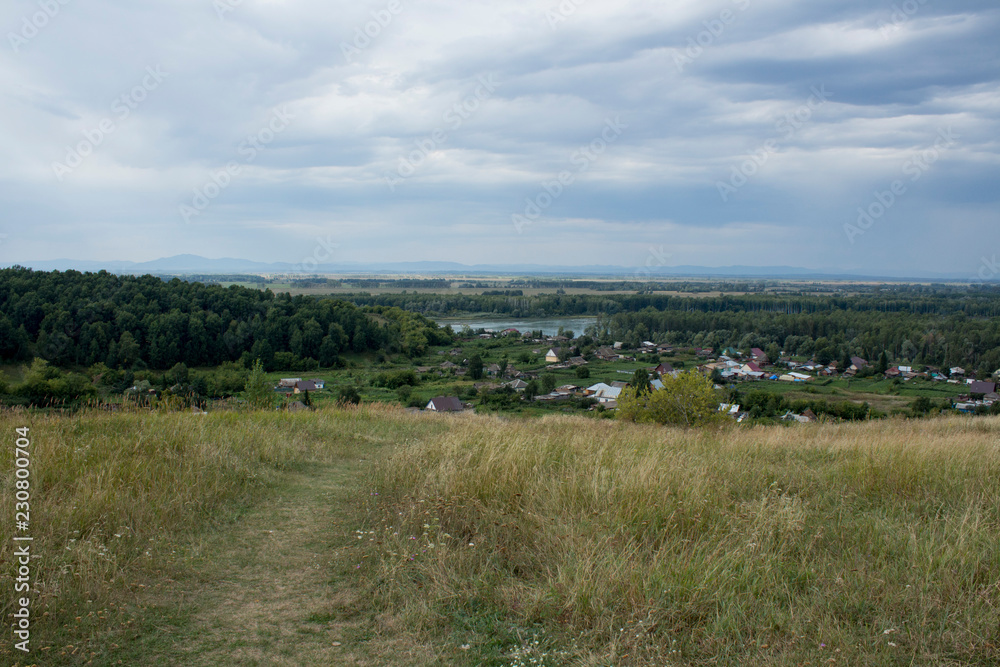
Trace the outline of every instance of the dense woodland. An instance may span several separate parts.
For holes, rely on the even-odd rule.
[[[730,347],[741,350],[772,345],[792,356],[814,356],[823,363],[842,359],[846,353],[875,361],[884,350],[890,360],[941,366],[961,366],[987,375],[1000,368],[1000,289],[983,287],[921,286],[868,287],[851,296],[785,295],[761,294],[703,297],[650,294],[612,295],[546,295],[534,296],[390,294],[346,296],[357,305],[394,306],[435,316],[462,313],[481,313],[511,317],[596,316],[598,324],[586,333],[601,343],[621,340],[632,347],[645,340],[720,349]]]
[[[170,369],[180,362],[190,367],[219,365],[228,362],[261,359],[266,368],[295,368],[305,361],[325,366],[336,365],[342,352],[386,351],[420,355],[428,346],[448,343],[452,333],[419,315],[391,307],[362,308],[342,300],[329,298],[297,297],[235,286],[227,288],[174,279],[166,281],[153,276],[133,277],[106,273],[42,272],[16,267],[0,271],[0,360],[7,362],[41,358],[56,366],[90,366],[101,363],[111,368]]]
[[[13,362],[42,358],[55,367],[106,365],[109,369],[168,370],[181,363],[189,367],[219,366],[233,361],[248,369],[253,359],[261,359],[268,370],[337,366],[343,353],[385,352],[418,356],[431,346],[451,343],[453,334],[424,317],[474,313],[515,318],[590,315],[598,320],[586,333],[594,346],[620,340],[633,347],[644,340],[685,346],[746,349],[753,347],[827,362],[855,354],[875,362],[885,352],[888,361],[963,368],[983,376],[1000,368],[1000,289],[982,286],[852,286],[852,295],[760,294],[709,296],[676,296],[650,293],[569,295],[565,294],[519,295],[353,294],[340,298],[287,295],[236,286],[226,287],[151,276],[135,277],[105,273],[42,272],[17,267],[0,270],[0,361]]]

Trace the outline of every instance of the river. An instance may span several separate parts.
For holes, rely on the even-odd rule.
[[[553,318],[533,319],[495,319],[477,318],[441,319],[435,320],[442,325],[450,325],[456,332],[461,330],[463,326],[467,325],[474,330],[481,328],[490,330],[499,331],[510,328],[515,328],[522,332],[527,332],[541,330],[544,335],[556,335],[560,327],[570,330],[577,336],[582,335],[586,327],[596,323],[596,317],[557,317]]]

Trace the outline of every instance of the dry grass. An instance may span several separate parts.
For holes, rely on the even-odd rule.
[[[820,664],[996,664],[1000,659],[1000,419],[892,422],[857,425],[686,431],[558,418],[526,423],[484,419],[459,424],[444,437],[404,449],[381,467],[374,481],[380,502],[373,507],[371,548],[381,563],[373,584],[382,601],[412,625],[471,644],[484,664],[518,664],[515,645],[550,664]]]
[[[110,414],[98,412],[59,417],[12,411],[0,413],[0,429],[13,444],[15,427],[31,428],[31,550],[40,557],[32,561],[32,655],[14,654],[10,640],[0,644],[0,663],[43,664],[118,664],[104,660],[131,641],[147,647],[145,659],[159,653],[171,640],[162,633],[162,626],[183,621],[148,609],[150,591],[169,601],[176,579],[191,575],[207,557],[199,545],[210,531],[227,530],[254,504],[275,502],[272,493],[293,472],[308,467],[355,461],[389,442],[397,442],[434,429],[411,418],[385,419],[396,411],[374,407],[292,415],[285,413],[215,413],[205,416],[183,413]],[[4,618],[10,620],[15,597],[12,570],[5,565],[13,561],[13,450],[0,459],[0,482],[5,500],[0,539],[0,601]],[[229,531],[231,540],[239,539],[239,531]],[[182,600],[172,600],[178,610],[186,603]]]
[[[297,664],[296,642],[322,637],[320,625],[356,632],[356,664],[568,664],[591,665],[736,664],[998,664],[1000,657],[1000,418],[686,431],[567,417],[522,421],[492,417],[415,415],[378,406],[302,414],[84,414],[68,417],[0,413],[0,430],[32,427],[32,535],[36,538],[34,661],[41,665],[108,664],[117,643],[127,664],[150,664],[189,639],[224,656],[229,622],[212,615],[212,597],[239,605],[283,549],[255,551],[244,542],[287,515],[289,561],[315,568],[313,550],[331,544],[329,606],[317,594],[301,595],[301,611],[277,594],[274,610],[305,630],[270,630],[261,622],[249,664]],[[308,482],[321,468],[339,476],[336,513],[318,510],[335,488]],[[13,588],[9,568],[0,573],[0,601],[9,619]],[[274,576],[293,591],[314,580],[296,571],[285,577],[276,561]],[[10,501],[0,537],[0,560],[11,562]],[[0,485],[12,489],[12,456],[0,459]],[[235,618],[265,618],[269,608],[247,604]],[[151,588],[174,609],[147,606]],[[0,648],[3,665],[19,659],[5,642]],[[244,572],[226,584],[227,561]],[[287,480],[307,480],[291,496]],[[211,552],[233,560],[205,564]]]

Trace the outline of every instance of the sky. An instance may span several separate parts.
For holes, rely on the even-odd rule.
[[[92,0],[6,0],[0,14],[0,264],[59,258],[144,261],[184,253],[272,262],[365,262],[452,261],[467,264],[609,265],[642,267],[753,265],[869,272],[945,272],[996,277],[1000,252],[1000,10],[994,1],[944,0],[543,0],[446,2],[437,0],[179,0],[127,3]]]

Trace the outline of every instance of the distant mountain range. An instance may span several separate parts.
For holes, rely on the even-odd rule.
[[[925,273],[918,275],[888,272],[870,274],[856,271],[820,270],[786,266],[741,266],[711,267],[686,265],[643,268],[603,265],[571,266],[551,266],[528,264],[502,265],[465,265],[453,262],[434,262],[342,263],[304,266],[285,262],[268,263],[234,258],[211,259],[191,254],[184,254],[145,262],[72,260],[67,259],[21,262],[17,264],[38,270],[72,270],[96,272],[101,270],[121,274],[185,275],[200,274],[415,274],[460,275],[554,275],[563,276],[665,278],[691,277],[702,278],[755,278],[833,280],[926,280],[971,282],[974,276],[956,273]]]

